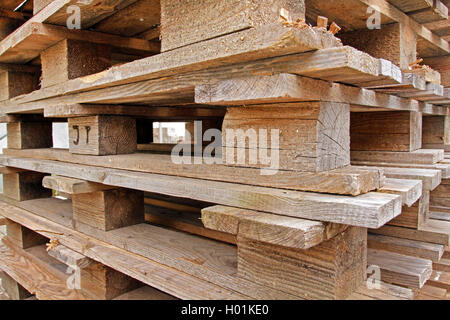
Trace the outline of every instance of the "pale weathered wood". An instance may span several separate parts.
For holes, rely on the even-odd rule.
[[[267,24],[272,24],[280,21],[280,10],[285,10],[292,21],[305,20],[305,8],[304,1],[273,0],[267,1],[258,0],[256,1],[248,1],[226,0],[218,2],[214,0],[195,1],[165,0],[161,0],[161,29],[162,51],[167,51],[190,44],[232,33],[238,31]]]
[[[361,285],[364,280],[367,266],[366,256],[367,244],[367,233],[366,229],[352,227],[330,240],[308,250],[297,250],[266,244],[241,237],[238,240],[238,272],[240,277],[268,286],[292,293],[305,299],[345,299],[356,289]]]
[[[67,150],[22,150],[18,151],[5,148],[4,153],[13,156],[47,160],[53,160],[79,164],[100,166],[102,167],[170,175],[219,181],[303,191],[310,191],[324,193],[359,195],[378,189],[382,186],[383,178],[382,170],[373,168],[357,169],[350,167],[319,173],[312,173],[285,171],[279,171],[275,176],[266,176],[260,175],[260,170],[249,168],[228,167],[214,164],[209,165],[204,163],[197,157],[192,158],[192,165],[182,166],[173,163],[170,156],[158,154],[144,154],[140,153],[126,156],[113,156],[101,157],[70,154]],[[160,149],[154,150],[160,152]],[[168,149],[172,150],[173,146]]]
[[[130,117],[112,116],[90,116],[92,117],[69,118],[69,144],[71,153],[82,154],[100,155],[123,154],[132,153],[136,151],[137,141],[136,120]]]
[[[420,199],[411,207],[403,206],[402,210],[402,214],[389,222],[389,225],[393,225],[397,226],[408,227],[416,229],[420,229],[427,221],[429,215],[430,205],[430,191],[425,191],[422,195]]]
[[[439,261],[442,257],[444,250],[444,245],[435,244],[414,240],[403,239],[394,237],[370,234],[369,232],[368,239],[368,246],[370,249],[374,249],[387,251],[401,254],[430,260],[434,262]]]
[[[400,196],[373,192],[354,197],[308,193],[270,188],[248,186],[228,183],[143,173],[78,165],[68,165],[54,161],[38,160],[0,156],[0,164],[10,166],[41,171],[64,176],[120,187],[165,194],[177,197],[189,198],[212,203],[232,206],[259,211],[271,212],[277,214],[357,226],[378,228],[400,214],[402,200]]]
[[[288,248],[301,249],[308,249],[332,238],[338,234],[344,231],[347,227],[343,225],[327,224],[319,222],[268,214],[266,213],[221,206],[214,206],[202,210],[202,221],[205,227],[214,230],[232,234],[240,237],[244,237],[250,240],[258,241]]]
[[[367,262],[369,266],[371,265],[379,267],[381,270],[381,280],[387,282],[412,288],[422,288],[426,282],[431,277],[432,269],[432,262],[431,260],[408,256],[381,250],[368,249],[368,253]]]
[[[319,103],[298,103],[289,108],[281,108],[277,105],[261,107],[246,107],[229,108],[225,117],[222,128],[223,161],[225,165],[235,166],[313,172],[321,172],[349,166],[349,118],[350,114],[349,105],[323,102]],[[262,144],[261,130],[266,130],[267,144]],[[277,155],[278,165],[273,162],[275,152]],[[263,154],[267,154],[267,159],[261,158]],[[251,158],[256,154],[256,159]],[[268,159],[270,163],[266,163]]]
[[[377,229],[368,229],[371,233],[412,240],[445,245],[450,245],[450,228],[447,230],[441,230],[427,226],[426,229],[428,230],[419,230],[401,227],[387,225]],[[430,223],[428,221],[428,226]]]
[[[77,267],[81,268],[85,267],[94,261],[85,256],[66,247],[61,245],[57,246],[52,248],[48,250],[48,254],[52,257],[65,264],[71,267]]]
[[[82,180],[58,176],[46,176],[43,180],[43,186],[49,189],[52,189],[56,191],[66,193],[70,195],[88,193],[113,189],[116,187],[107,186],[102,184],[94,183]]]
[[[403,200],[403,204],[409,206],[413,205],[417,201],[418,201],[422,194],[423,185],[422,181],[418,180],[417,180],[386,178],[382,188],[381,188],[376,191],[381,192],[396,194],[401,195]]]

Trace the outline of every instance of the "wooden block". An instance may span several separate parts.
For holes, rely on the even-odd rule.
[[[29,93],[33,91],[38,89],[39,78],[36,74],[23,72],[5,71],[0,73],[0,101],[8,100],[20,95]]]
[[[270,214],[254,211],[222,206],[216,206],[202,209],[202,222],[206,228],[235,235],[251,240],[262,242],[288,248],[301,249],[308,249],[332,238],[347,229],[346,225],[331,224]]]
[[[22,122],[8,123],[7,126],[8,148],[17,149],[26,149],[45,148],[49,148],[53,147],[52,127],[52,123],[48,121],[43,122]]]
[[[423,191],[429,191],[434,190],[441,182],[441,178],[442,176],[441,171],[430,169],[405,168],[387,167],[383,167],[384,174],[387,178],[402,179],[421,180],[423,185]]]
[[[267,244],[243,238],[238,238],[238,276],[263,285],[275,288],[295,295],[304,299],[345,299],[362,284],[365,278],[367,263],[366,257],[367,243],[367,229],[352,227],[328,241],[308,250],[295,250]]]
[[[46,189],[42,187],[42,180],[46,175],[38,172],[24,171],[26,172],[21,172],[3,175],[3,191],[4,195],[10,198],[14,199],[18,201],[24,201],[33,199],[51,197],[52,195],[51,190]]]
[[[321,172],[349,166],[349,104],[344,104],[321,102],[295,104],[292,108],[279,108],[278,106],[229,108],[222,127],[223,137],[223,160],[226,165],[259,168],[268,167],[273,164],[265,164],[261,156],[265,152],[271,161],[274,157],[274,154],[278,156],[279,167],[275,169],[314,172]],[[267,145],[261,142],[263,138],[267,138]],[[274,139],[278,139],[278,145],[274,145]],[[255,154],[256,158],[252,159],[251,154]]]
[[[82,194],[114,189],[117,189],[117,187],[108,186],[101,184],[86,181],[77,179],[70,178],[59,176],[46,176],[43,180],[43,187],[71,195],[78,194]]]
[[[105,231],[116,229],[137,224],[144,222],[144,205],[143,192],[126,189],[117,189],[115,190],[101,191],[83,194],[74,194],[72,198],[73,208],[73,218],[76,229],[79,223],[88,225],[95,228]]]
[[[386,251],[368,249],[368,255],[367,262],[369,266],[373,265],[379,267],[381,271],[381,281],[382,281],[411,288],[422,288],[426,282],[431,277],[432,269],[432,261],[425,259],[403,255]]]
[[[128,276],[106,266],[96,262],[92,262],[87,267],[81,268],[81,288],[92,294],[97,300],[110,300],[127,292],[135,289],[140,286],[139,281],[133,279]]]
[[[8,219],[6,223],[6,227],[7,235],[8,239],[15,245],[23,249],[27,249],[36,246],[44,244],[48,242],[48,239],[33,231],[13,221]]]
[[[93,116],[91,117],[69,118],[69,138],[70,152],[78,154],[103,155],[127,154],[136,152],[137,146],[136,120],[131,118],[116,116]]]
[[[33,295],[24,288],[5,272],[0,272],[1,285],[5,292],[11,300],[24,300],[32,296]]]
[[[428,218],[430,202],[430,191],[425,191],[419,201],[411,207],[403,206],[402,210],[402,214],[394,219],[387,224],[391,225],[418,229],[425,224]]]
[[[25,170],[17,168],[2,166],[0,166],[0,174],[6,175],[8,174],[12,174],[22,172],[28,171],[26,170]]]
[[[193,0],[186,1],[182,0],[161,0],[161,40],[162,52],[168,51],[177,48],[190,44],[232,33],[241,30],[268,24],[280,23],[280,12],[282,8],[289,16],[292,21],[299,19],[305,20],[305,8],[304,1],[273,0],[267,1],[258,0],[256,1],[249,1],[227,0],[218,2],[214,0],[197,1]]]
[[[372,249],[382,250],[426,259],[436,262],[441,259],[444,251],[444,245],[436,244],[429,243],[421,241],[411,240],[394,237],[380,235],[370,234],[369,232],[368,239],[368,247]]]
[[[427,116],[423,118],[423,140],[422,144],[424,148],[429,149],[436,149],[437,146],[441,146],[443,150],[446,145],[450,145],[450,116]]]
[[[416,51],[417,41],[416,34],[405,24],[394,23],[394,24],[383,25],[381,29],[373,29],[375,30],[363,29],[344,33],[339,35],[345,45],[349,45],[367,53],[374,57],[389,60],[401,68],[405,70],[409,69],[410,64],[417,60]]]
[[[445,207],[450,208],[450,185],[441,184],[435,189],[431,192],[430,205],[434,207]]]
[[[422,144],[422,114],[418,112],[398,111],[394,112],[363,112],[351,113],[351,123],[350,127],[351,141],[351,151],[403,151],[412,152],[420,149]]]
[[[89,43],[89,42],[74,40],[68,40],[66,39],[54,45],[41,53],[42,71],[42,87],[48,87],[57,84],[76,78],[103,71],[112,66],[111,57],[111,48],[105,45]]]
[[[437,271],[446,272],[450,272],[450,259],[444,259],[446,258],[442,259],[438,262],[434,262],[433,265],[433,269]]]
[[[432,286],[445,289],[450,292],[450,273],[446,272],[438,271],[433,271],[432,275],[430,279],[427,283],[428,284]]]

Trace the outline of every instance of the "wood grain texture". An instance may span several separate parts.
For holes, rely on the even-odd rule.
[[[78,252],[81,252],[92,259],[115,269],[147,284],[182,299],[248,299],[249,296],[239,294],[235,291],[226,289],[220,285],[216,285],[186,273],[178,271],[158,262],[153,259],[146,258],[141,255],[131,253],[128,249],[123,250],[118,247],[85,235],[65,226],[42,217],[38,214],[13,206],[2,203],[0,205],[0,211],[10,218],[25,225],[30,228],[48,236],[58,240],[62,244]],[[37,206],[32,206],[30,210],[36,210]],[[49,212],[44,208],[43,212]],[[46,208],[55,208],[51,206]]]
[[[48,160],[53,160],[71,163],[89,165],[135,171],[180,176],[210,180],[278,188],[285,189],[326,193],[359,195],[376,190],[382,186],[383,175],[381,170],[368,168],[357,169],[350,167],[319,173],[313,173],[290,171],[279,171],[275,176],[262,176],[258,169],[233,167],[218,165],[194,164],[202,162],[198,157],[193,157],[191,165],[180,166],[173,163],[170,156],[162,154],[139,153],[125,156],[107,156],[101,157],[71,154],[66,150],[49,149],[29,150],[18,150],[4,149],[4,153],[12,156]],[[172,150],[173,146],[168,149]]]
[[[338,234],[346,230],[348,226],[332,224],[327,224],[319,222],[267,214],[266,213],[221,206],[217,206],[202,209],[202,221],[206,228],[231,234],[251,240],[288,248],[299,249],[308,249],[332,238]]]
[[[261,168],[266,166],[262,159],[253,163],[249,154],[251,150],[258,153],[263,151],[279,153],[279,169],[284,170],[319,172],[345,167],[350,164],[349,153],[349,119],[350,113],[349,104],[323,103],[298,103],[289,108],[280,108],[276,106],[256,108],[251,107],[245,108],[229,108],[225,117],[222,128],[223,136],[223,160],[226,165]],[[255,133],[255,137],[260,134],[261,130],[267,130],[267,145],[262,145],[260,135],[258,139],[252,139],[251,132]],[[278,135],[278,146],[273,146],[273,129]]]
[[[0,164],[10,166],[41,171],[64,176],[115,186],[150,192],[161,193],[177,197],[190,198],[211,203],[225,205],[301,218],[367,227],[378,228],[400,214],[402,201],[400,196],[388,194],[371,192],[357,197],[350,197],[300,192],[211,181],[160,175],[112,169],[104,169],[96,167],[77,165],[68,166],[64,163],[60,163],[56,161],[38,160],[0,156]]]
[[[421,149],[416,151],[410,152],[399,152],[377,151],[351,151],[351,157],[352,161],[378,161],[382,162],[403,163],[433,164],[435,164],[443,160],[444,154],[444,150],[432,149]]]
[[[33,231],[25,227],[18,224],[11,220],[7,219],[6,222],[6,232],[8,237],[13,244],[23,249],[27,249],[36,246],[47,243],[48,239]]]
[[[304,20],[305,16],[305,6],[303,1],[280,0],[260,1],[246,1],[226,0],[219,3],[213,0],[199,1],[161,0],[161,29],[162,51],[167,51],[190,44],[232,33],[238,31],[266,24],[271,24],[279,22],[280,18],[280,10],[283,8],[289,12],[293,21],[300,19]]]
[[[130,117],[110,116],[90,116],[92,117],[69,118],[69,144],[71,153],[82,154],[100,155],[123,154],[132,153],[136,151],[137,145],[137,141],[136,120]]]
[[[22,286],[18,283],[5,272],[0,272],[1,286],[4,290],[4,291],[8,296],[9,299],[14,300],[24,300],[32,296],[33,295],[29,292]]]
[[[240,277],[295,294],[305,299],[345,299],[363,283],[365,277],[367,241],[366,229],[358,228],[350,228],[336,237],[320,245],[308,250],[294,250],[256,242],[242,237],[238,239],[238,271]]]
[[[430,191],[425,191],[422,195],[420,199],[411,207],[405,206],[402,209],[402,214],[389,222],[389,225],[393,225],[397,226],[408,227],[416,229],[420,229],[427,221],[429,216],[430,204]]]
[[[427,230],[419,230],[401,227],[392,226],[388,225],[382,227],[378,229],[368,229],[371,233],[406,239],[444,245],[446,246],[450,244],[450,229],[445,230],[430,226],[430,221],[427,226],[423,228]]]
[[[73,213],[74,227],[77,229],[79,223],[88,225],[104,231],[108,231],[144,222],[144,207],[143,192],[124,189],[117,189],[115,190],[99,191],[90,193],[76,194],[72,195],[73,207]]]
[[[413,205],[417,201],[419,200],[422,195],[423,186],[422,181],[418,180],[398,179],[386,178],[382,188],[381,188],[376,191],[380,192],[384,192],[388,193],[401,195],[403,200],[403,204],[409,206]]]
[[[378,266],[381,270],[381,279],[382,281],[417,289],[422,288],[426,282],[431,277],[432,269],[432,264],[431,260],[424,259],[380,250],[368,249],[368,259],[367,261],[368,265]]]
[[[0,74],[0,101],[8,100],[20,95],[29,93],[33,91],[38,89],[38,78],[39,78],[36,74],[25,72],[15,71],[11,71],[2,71]]]
[[[113,189],[115,189],[115,187],[108,186],[104,185],[76,179],[58,176],[46,176],[43,180],[43,186],[49,189],[64,193],[71,194],[69,195],[88,193]]]

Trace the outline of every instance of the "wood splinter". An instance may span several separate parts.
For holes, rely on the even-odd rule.
[[[336,35],[341,29],[341,27],[334,22],[333,22],[330,27],[330,30],[329,31],[334,35]]]

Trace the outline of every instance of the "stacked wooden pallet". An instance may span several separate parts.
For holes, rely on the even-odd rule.
[[[450,146],[448,96],[445,62],[450,51],[446,37],[430,31],[425,25],[448,23],[448,9],[442,1],[361,1],[239,1],[115,0],[80,3],[74,0],[33,0],[19,13],[11,11],[21,1],[7,1],[3,8],[6,24],[0,46],[1,80],[0,103],[1,121],[7,124],[8,145],[0,159],[4,187],[0,207],[7,228],[0,247],[0,266],[3,285],[10,298],[23,299],[34,293],[37,299],[382,299],[445,298],[449,286],[448,251],[450,232],[449,160],[444,157]],[[169,154],[173,147],[153,144],[153,121],[187,121],[202,120],[203,128],[191,131],[196,139],[182,146],[187,153],[180,164]],[[208,129],[222,129],[224,141],[220,151],[207,158],[202,141]],[[54,122],[68,122],[69,150],[53,149]],[[368,6],[375,5],[380,14],[381,30],[367,30]],[[81,30],[67,28],[72,5],[78,5]],[[233,136],[233,132],[270,132],[265,145],[258,138]],[[379,270],[376,287],[366,286],[367,270]],[[277,163],[250,160],[270,154]],[[420,56],[435,69],[420,66]],[[329,31],[326,17],[335,22]]]

